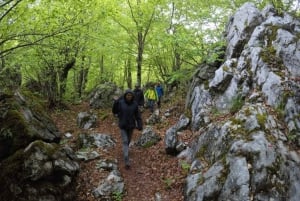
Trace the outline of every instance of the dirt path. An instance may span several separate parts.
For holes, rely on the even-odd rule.
[[[116,124],[116,119],[111,115],[110,110],[98,110],[92,111],[98,114],[98,124],[96,128],[88,131],[79,129],[76,124],[76,117],[79,112],[91,110],[85,102],[83,104],[71,106],[70,110],[58,112],[54,112],[52,116],[62,134],[69,132],[73,134],[73,138],[68,143],[76,150],[76,142],[78,134],[83,133],[101,133],[111,135],[116,141],[116,146],[107,150],[97,150],[103,158],[117,159],[118,163],[118,167],[124,179],[126,192],[123,196],[123,201],[155,201],[156,196],[160,196],[162,201],[184,201],[183,194],[186,173],[182,168],[177,158],[170,156],[165,153],[163,140],[166,130],[177,122],[180,113],[171,115],[173,116],[168,118],[162,123],[153,126],[154,130],[161,135],[162,139],[158,144],[148,148],[141,148],[134,146],[130,146],[130,154],[131,166],[130,170],[125,169],[122,157],[122,153],[121,140],[118,128]],[[107,172],[96,169],[96,160],[88,162],[82,162],[79,176],[77,184],[77,188],[78,196],[76,201],[96,201],[92,194],[92,190],[97,187],[100,181],[107,176]],[[141,131],[134,131],[133,142],[141,135]],[[149,112],[146,111],[142,114],[144,122],[149,116]],[[185,131],[187,135],[181,136],[190,136],[190,131]]]

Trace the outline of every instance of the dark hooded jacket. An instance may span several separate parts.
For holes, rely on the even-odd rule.
[[[132,129],[136,128],[140,130],[142,130],[142,120],[141,115],[139,111],[137,102],[134,99],[134,95],[133,91],[127,89],[123,96],[114,102],[112,110],[113,113],[118,116],[119,121],[118,125],[120,129]],[[125,97],[127,93],[131,93],[133,95],[133,99],[129,102],[127,101]]]
[[[135,98],[135,99],[139,106],[144,106],[144,94],[142,90],[143,89],[141,89],[137,87],[133,90]]]

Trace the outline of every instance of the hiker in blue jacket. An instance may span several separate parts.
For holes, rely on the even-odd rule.
[[[125,164],[125,168],[128,169],[130,168],[129,155],[129,146],[132,136],[134,128],[135,129],[142,130],[143,128],[142,120],[140,112],[138,106],[137,102],[134,99],[134,95],[133,91],[128,89],[124,94],[124,96],[114,102],[112,110],[113,114],[117,116],[119,120],[118,123],[120,130],[122,141],[123,156],[124,158]]]
[[[158,97],[157,105],[159,109],[161,105],[162,96],[164,95],[164,91],[163,88],[159,82],[158,82],[155,88],[155,89],[157,93]]]

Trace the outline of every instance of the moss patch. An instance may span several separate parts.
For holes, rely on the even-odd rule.
[[[265,125],[267,117],[267,114],[258,114],[257,113],[256,118],[258,122],[258,123],[262,129],[265,129]]]
[[[199,158],[203,158],[205,153],[207,149],[207,145],[205,145],[201,147],[196,154],[196,157]]]
[[[242,107],[244,104],[244,100],[242,96],[238,95],[239,96],[234,97],[232,100],[230,111],[230,113],[235,113],[239,111]]]
[[[261,51],[261,57],[264,62],[269,65],[269,67],[273,69],[273,70],[277,75],[281,77],[284,76],[284,72],[282,70],[286,68],[284,64],[282,59],[278,56],[276,54],[276,48],[272,45],[273,41],[275,41],[277,36],[277,32],[279,28],[278,26],[270,26],[268,30],[267,29],[266,39],[267,43],[265,48]]]
[[[29,127],[24,118],[20,112],[16,110],[8,110],[5,116],[5,117],[0,119],[0,140],[2,141],[6,141],[5,145],[7,154],[10,154],[23,147],[24,147],[33,140]]]

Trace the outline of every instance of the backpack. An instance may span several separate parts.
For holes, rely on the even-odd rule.
[[[121,101],[123,97],[122,96],[118,98],[119,99],[114,100],[112,108],[112,112],[115,116],[116,115],[119,113],[120,107],[120,101]]]
[[[156,90],[154,89],[148,89],[145,93],[145,97],[149,100],[153,100],[157,101],[158,100],[158,96]]]

